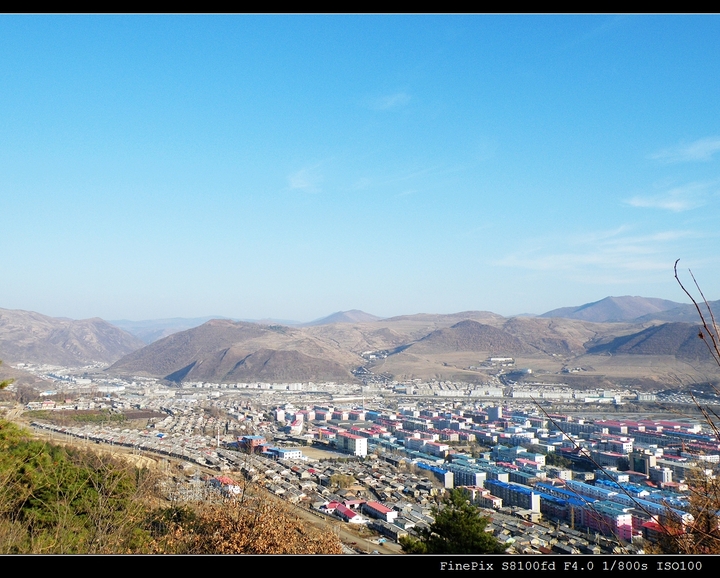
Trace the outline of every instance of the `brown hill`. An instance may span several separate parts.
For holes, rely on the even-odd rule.
[[[500,326],[505,320],[502,316],[488,312],[470,311],[453,314],[421,314],[401,316],[369,322],[325,324],[305,328],[306,332],[322,340],[333,344],[340,348],[359,354],[366,351],[389,350],[408,345],[426,336],[434,330],[449,327],[463,320],[470,319]]]
[[[264,334],[260,326],[247,323],[236,323],[223,320],[211,320],[196,328],[176,333],[155,342],[123,358],[108,369],[112,372],[127,372],[160,376],[164,376],[182,369],[200,357],[208,356],[233,344],[248,341]]]
[[[267,382],[324,381],[352,381],[353,377],[346,368],[335,362],[309,356],[294,350],[290,351],[262,349],[249,353],[237,347],[231,347],[199,361],[194,361],[184,368],[165,377],[171,381],[252,382],[256,381]]]
[[[712,360],[706,344],[698,337],[700,326],[683,323],[668,323],[651,327],[634,334],[614,338],[608,341],[588,347],[588,354],[613,354],[672,356],[680,358],[707,361]]]
[[[660,312],[649,314],[639,318],[635,321],[642,322],[656,320],[671,322],[698,323],[699,317],[696,307],[692,304],[686,304],[675,308]],[[708,302],[711,311],[716,312],[720,311],[720,300]],[[709,319],[710,315],[706,305],[703,303],[699,305],[703,314]]]
[[[304,328],[306,333],[326,342],[333,344],[337,347],[358,354],[369,351],[392,349],[411,342],[412,338],[406,333],[402,333],[386,327],[381,323],[353,324],[346,324],[323,325]]]
[[[426,335],[397,348],[388,357],[374,358],[366,365],[369,370],[399,379],[410,379],[414,378],[479,382],[488,381],[498,371],[483,364],[486,356],[513,356],[519,367],[530,367],[544,374],[543,379],[553,380],[548,375],[556,375],[559,381],[571,381],[574,376],[560,371],[566,366],[591,366],[597,363],[603,367],[602,374],[596,374],[591,371],[582,373],[585,380],[604,379],[603,375],[608,374],[610,379],[635,378],[640,373],[664,376],[671,367],[677,375],[677,359],[672,355],[657,355],[648,366],[647,359],[631,353],[613,359],[627,358],[621,363],[612,364],[613,368],[608,367],[605,357],[587,355],[587,347],[605,344],[616,338],[638,333],[638,325],[634,323],[599,323],[561,318],[517,317],[508,319],[489,315],[486,323],[468,320],[431,331]],[[410,333],[427,324],[429,316],[409,316],[413,321],[395,321],[394,329],[402,327]],[[691,367],[683,367],[684,381],[705,380],[705,372],[698,373]],[[383,325],[394,320],[383,320]]]
[[[13,380],[13,384],[16,388],[22,386],[29,386],[34,387],[40,390],[47,389],[47,382],[44,381],[31,373],[20,368],[16,368],[12,367],[6,363],[2,363],[0,366],[0,382],[7,380]],[[8,390],[3,393],[9,394]]]
[[[172,318],[145,320],[138,321],[122,320],[109,320],[110,323],[139,338],[147,344],[175,333],[196,327],[210,320],[224,318],[221,316],[210,316],[199,318]]]
[[[451,326],[463,320],[472,320],[499,328],[507,319],[495,313],[483,311],[467,311],[452,314],[427,314],[423,313],[411,315],[406,315],[389,318],[377,323],[376,327],[381,326],[390,329],[397,334],[406,336],[406,343],[410,343],[421,339],[433,331]]]
[[[284,326],[265,326],[249,323],[224,320],[212,320],[198,327],[169,336],[125,357],[108,369],[112,373],[155,376],[177,381],[243,382],[248,381],[319,381],[354,380],[351,371],[363,361],[355,355],[307,334],[303,330]]]
[[[464,320],[450,327],[434,331],[408,348],[411,353],[428,352],[453,352],[458,351],[489,352],[494,354],[513,355],[531,352],[530,348],[525,345],[519,339],[500,329],[471,320]]]
[[[334,313],[326,317],[303,324],[303,326],[313,326],[340,323],[363,323],[376,321],[381,319],[380,317],[358,310],[351,310],[349,311],[342,311]]]
[[[523,317],[515,317],[506,321],[502,326],[503,330],[519,339],[528,346],[543,354],[567,356],[581,355],[586,352],[585,344],[590,341],[597,340],[609,334],[613,337],[637,331],[637,324],[623,323],[604,324],[563,318]]]
[[[599,301],[585,304],[577,307],[565,307],[544,313],[539,317],[560,317],[601,323],[610,322],[631,321],[640,317],[676,308],[683,304],[663,299],[627,296],[621,297],[607,297]]]
[[[588,353],[585,344],[595,347],[636,332],[637,325],[629,323],[604,324],[558,318],[507,318],[480,312],[468,312],[450,315],[416,315],[357,324],[341,323],[305,327],[269,326],[224,320],[214,320],[194,329],[171,336],[130,355],[113,366],[110,371],[126,374],[149,375],[180,381],[244,382],[249,381],[351,381],[351,370],[363,365],[373,372],[396,376],[442,377],[470,381],[481,381],[487,378],[485,370],[470,369],[488,355],[507,355],[524,359],[523,364],[542,367],[559,372],[563,364]],[[389,357],[376,357],[370,362],[360,358],[359,353],[382,350],[390,353]],[[489,322],[483,323],[472,319],[456,320],[468,313]]]
[[[438,324],[442,326],[448,326],[463,320],[469,320],[482,321],[486,323],[490,323],[494,321],[499,322],[506,320],[503,316],[487,311],[463,311],[463,312],[444,314],[432,314],[422,313],[398,316],[384,319],[383,321],[392,324],[402,324],[407,322],[414,323],[431,323]]]
[[[61,318],[54,318],[28,311],[0,309],[0,358],[10,362],[23,362],[70,366],[86,365],[94,362],[111,363],[144,345],[141,340],[99,318],[87,319],[78,321]]]

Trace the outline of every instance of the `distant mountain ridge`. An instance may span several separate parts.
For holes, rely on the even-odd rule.
[[[471,320],[466,320],[446,328],[434,331],[408,348],[412,352],[432,351],[437,352],[464,351],[491,352],[497,354],[512,354],[529,353],[533,350],[523,344],[521,340],[501,329]]]
[[[324,325],[338,323],[363,323],[381,320],[382,318],[376,316],[359,310],[350,310],[348,311],[342,311],[334,313],[326,317],[302,324],[304,326],[311,326]]]
[[[354,380],[350,371],[362,361],[356,355],[342,351],[295,328],[275,325],[267,326],[243,322],[215,319],[200,326],[170,335],[128,355],[111,366],[108,371],[115,373],[160,377],[173,381],[209,381],[218,382],[259,381],[273,381]]]
[[[446,314],[414,314],[382,319],[358,310],[339,312],[307,324],[290,326],[277,322],[257,323],[215,318],[181,331],[183,324],[198,323],[204,318],[153,320],[133,323],[135,332],[163,325],[171,334],[145,345],[138,339],[100,319],[80,320],[52,318],[36,313],[0,309],[0,359],[70,366],[86,365],[94,361],[111,364],[107,371],[115,375],[155,377],[172,381],[235,382],[357,381],[355,375],[369,372],[393,379],[429,379],[483,382],[497,378],[488,357],[513,357],[521,367],[537,367],[539,371],[582,381],[582,375],[560,372],[567,367],[599,367],[594,378],[601,384],[605,372],[634,379],[661,380],[682,371],[686,379],[713,380],[718,370],[703,369],[709,357],[697,335],[697,312],[694,307],[665,300],[636,297],[611,297],[583,306],[554,310],[542,316],[509,318],[485,311],[468,311]],[[693,323],[664,323],[656,318],[660,316],[688,316]]]
[[[64,366],[81,366],[96,362],[103,363],[112,363],[131,352],[141,348],[145,345],[140,339],[99,318],[80,320],[73,320],[65,318],[55,318],[29,311],[0,309],[0,358],[8,362],[20,362],[54,364]]]
[[[223,316],[205,316],[207,317],[189,318],[170,318],[134,321],[126,320],[111,320],[110,323],[139,338],[148,344],[178,332],[193,328],[201,325],[213,319],[222,319],[269,325],[274,323],[285,325],[298,325],[299,323],[294,321],[269,319],[260,320],[242,319],[234,319]]]
[[[686,359],[710,360],[710,354],[706,345],[698,335],[698,324],[693,324],[673,322],[650,327],[639,332],[624,336],[614,338],[606,342],[588,347],[588,354],[603,354],[668,355]]]
[[[636,319],[637,322],[644,322],[654,320],[673,322],[698,323],[699,319],[698,312],[694,304],[683,304],[678,307],[657,313],[643,316]],[[714,312],[720,312],[720,300],[708,302],[710,309]],[[710,317],[708,307],[703,303],[698,305],[708,321]]]
[[[621,322],[632,321],[642,317],[648,320],[655,319],[657,314],[683,306],[685,304],[662,299],[633,296],[625,296],[621,297],[607,297],[601,300],[576,307],[564,307],[544,313],[539,317],[558,317],[603,323],[610,322]]]
[[[111,320],[110,323],[140,338],[146,345],[152,342],[175,333],[196,327],[212,319],[227,319],[226,317],[218,316],[208,316],[197,318],[171,318],[135,321],[125,320]]]

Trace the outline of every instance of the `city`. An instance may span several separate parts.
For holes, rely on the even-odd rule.
[[[513,358],[478,360],[498,368],[499,378],[485,385],[444,382],[326,383],[185,383],[173,388],[154,379],[88,378],[88,367],[74,370],[23,365],[49,382],[42,401],[27,402],[24,409],[34,428],[59,440],[70,437],[80,442],[121,447],[152,459],[159,467],[184,473],[169,492],[188,500],[202,500],[211,490],[233,497],[248,480],[296,507],[316,512],[322,518],[369,529],[378,550],[433,524],[432,509],[449,489],[462,488],[491,521],[487,529],[500,539],[509,553],[636,553],[655,541],[672,519],[691,521],[688,480],[698,468],[709,477],[720,460],[720,444],[712,432],[703,431],[702,418],[673,417],[673,411],[686,415],[693,403],[690,396],[651,394],[627,390],[576,391],[553,384],[502,385],[501,376]],[[73,413],[100,416],[82,426],[72,419]]]
[[[710,14],[8,14],[0,16],[0,209],[3,221],[0,297],[0,554],[338,555],[424,571],[700,570],[696,558],[680,569],[667,555],[720,555],[720,288],[717,224],[720,220],[720,17]]]

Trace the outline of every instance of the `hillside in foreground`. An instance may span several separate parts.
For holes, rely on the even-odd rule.
[[[285,505],[258,490],[250,489],[243,503],[224,501],[202,504],[170,505],[156,491],[157,476],[147,470],[141,470],[101,452],[82,451],[34,440],[27,433],[10,422],[0,420],[0,542],[0,554],[117,554],[140,553],[205,554],[341,554],[341,544],[333,532],[322,532],[298,520]]]

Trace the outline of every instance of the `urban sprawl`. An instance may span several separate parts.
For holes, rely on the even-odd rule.
[[[463,487],[491,521],[487,528],[514,553],[585,553],[642,552],[643,544],[656,541],[667,519],[690,521],[687,479],[698,469],[711,476],[720,458],[720,443],[698,420],[682,417],[682,408],[693,403],[689,396],[640,393],[625,389],[580,392],[557,384],[490,382],[483,385],[445,382],[367,380],[365,384],[315,383],[185,383],[172,386],[155,379],[98,377],[97,368],[70,369],[19,364],[49,384],[41,399],[24,405],[37,431],[59,438],[74,437],[88,443],[105,444],[183,464],[187,480],[172,489],[176,499],[199,500],[211,495],[233,498],[249,480],[265,487],[268,491],[323,518],[366,527],[374,533],[376,542],[396,542],[404,535],[412,536],[433,523],[433,508],[448,489]],[[108,416],[108,421],[66,425],[48,417],[92,410]],[[679,409],[676,419],[654,418],[638,410],[659,402]],[[111,418],[133,412],[143,417],[128,423]],[[513,363],[511,358],[491,358],[484,363],[499,366]]]

